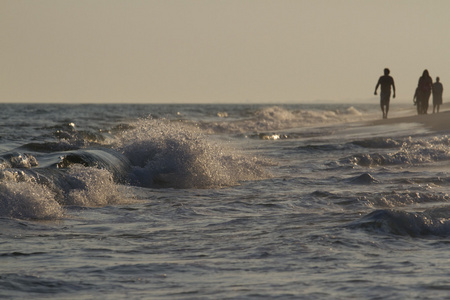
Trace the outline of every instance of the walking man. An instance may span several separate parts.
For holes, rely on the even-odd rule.
[[[384,75],[380,77],[375,88],[374,96],[375,95],[377,95],[377,90],[379,86],[381,86],[380,91],[380,105],[383,115],[383,119],[387,119],[387,117],[389,109],[391,90],[391,86],[392,86],[393,94],[393,98],[395,98],[396,93],[394,80],[390,75],[389,77],[390,71],[387,67],[384,70]]]
[[[435,108],[436,109],[438,110],[436,112],[439,113],[439,108],[442,103],[443,86],[441,82],[439,77],[436,77],[436,81],[433,85],[432,91],[433,97],[433,113],[435,113]]]

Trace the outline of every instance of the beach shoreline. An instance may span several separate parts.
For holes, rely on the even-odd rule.
[[[423,115],[415,115],[402,117],[398,117],[385,119],[374,120],[369,122],[369,125],[385,125],[405,123],[418,123],[431,130],[436,131],[443,131],[450,130],[450,110],[448,106],[444,107],[442,105],[439,113],[430,113]],[[431,109],[432,112],[432,106]]]

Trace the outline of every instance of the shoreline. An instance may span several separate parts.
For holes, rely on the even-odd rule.
[[[405,123],[417,123],[421,124],[425,127],[434,131],[443,131],[450,130],[450,111],[446,106],[445,111],[441,105],[441,109],[439,113],[431,113],[423,115],[415,115],[403,117],[397,117],[390,119],[381,119],[368,122],[370,126],[371,125],[385,125]]]

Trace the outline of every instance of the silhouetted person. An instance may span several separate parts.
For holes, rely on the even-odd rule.
[[[422,76],[419,78],[417,94],[417,104],[420,108],[420,111],[418,107],[418,110],[419,114],[427,114],[428,107],[429,103],[429,98],[431,94],[433,84],[432,79],[429,75],[428,70],[424,70]]]
[[[390,99],[391,91],[391,87],[392,85],[393,94],[393,98],[395,98],[395,88],[394,79],[390,76],[389,75],[390,71],[387,67],[384,70],[384,75],[380,77],[375,88],[375,90],[374,94],[377,95],[377,92],[378,86],[381,86],[380,97],[380,106],[383,114],[383,118],[386,119],[388,114],[389,108]]]
[[[436,77],[436,81],[433,85],[432,87],[433,101],[433,113],[435,113],[435,109],[437,109],[436,112],[439,113],[439,108],[442,103],[443,85],[441,84],[440,79],[439,77]]]

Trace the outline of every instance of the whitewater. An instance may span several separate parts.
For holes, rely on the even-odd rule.
[[[447,299],[450,291],[449,245],[450,241],[450,172],[450,130],[433,130],[416,122],[373,123],[382,117],[378,104],[311,104],[271,105],[231,104],[227,105],[101,104],[68,105],[58,104],[0,104],[0,298],[5,299],[326,299]],[[413,105],[392,103],[390,118],[415,115]]]

